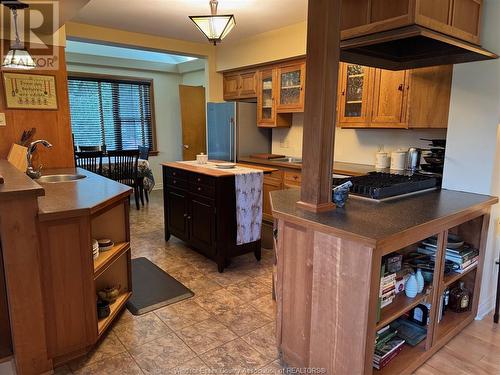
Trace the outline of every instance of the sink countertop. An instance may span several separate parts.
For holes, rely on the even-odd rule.
[[[66,168],[62,169],[51,169],[43,171],[43,175],[66,174],[81,174],[87,177],[76,181],[55,183],[43,183],[36,186],[41,186],[45,191],[45,196],[38,198],[39,208],[39,217],[41,221],[62,218],[76,217],[84,215],[91,215],[103,208],[123,199],[131,194],[132,190],[130,187],[80,168]]]
[[[346,175],[353,176],[363,175],[373,171],[375,171],[375,167],[372,165],[361,164],[342,162],[334,162],[333,173]],[[292,163],[283,161],[271,160],[248,157],[243,157],[239,158],[239,162],[281,167],[285,168],[302,170],[302,163]]]

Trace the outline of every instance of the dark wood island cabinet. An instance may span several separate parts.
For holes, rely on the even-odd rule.
[[[163,164],[164,213],[165,223],[165,240],[168,241],[172,235],[184,241],[200,253],[216,262],[219,272],[223,272],[231,257],[237,256],[250,252],[254,252],[256,258],[260,261],[261,253],[261,240],[237,246],[236,238],[237,234],[235,189],[235,178],[233,174],[224,171],[214,170],[176,162]],[[274,169],[262,167],[260,169],[266,172]]]

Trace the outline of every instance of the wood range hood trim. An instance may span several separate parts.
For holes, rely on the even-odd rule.
[[[417,25],[412,25],[404,27],[344,40],[340,43],[341,53],[341,61],[351,63],[391,70],[402,70],[461,63],[497,59],[498,55],[479,46]]]

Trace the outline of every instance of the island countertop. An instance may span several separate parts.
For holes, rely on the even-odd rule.
[[[161,164],[163,166],[173,168],[181,169],[186,171],[191,172],[207,175],[214,177],[234,176],[234,174],[228,171],[221,169],[207,168],[200,164],[200,165],[193,164],[180,162],[166,162]],[[277,170],[276,168],[272,168],[260,166],[253,166],[245,164],[238,164],[237,162],[237,166],[259,170],[265,174],[273,172]],[[209,162],[215,162],[217,161],[211,160]]]
[[[433,235],[439,231],[439,227],[452,223],[455,217],[485,209],[499,202],[497,197],[447,190],[428,192],[385,202],[372,202],[351,197],[344,208],[338,208],[328,212],[319,213],[309,212],[298,207],[296,203],[300,200],[300,189],[294,189],[281,191],[275,191],[271,193],[273,216],[284,218],[288,221],[300,220],[301,224],[305,221],[319,230],[327,231],[341,237],[363,242],[371,246],[383,247],[396,242],[396,237],[401,244],[401,237],[406,237],[410,244],[414,237],[424,237]]]
[[[38,198],[39,210],[39,219],[43,221],[51,219],[73,217],[84,215],[90,215],[98,211],[104,207],[112,204],[130,195],[132,191],[130,187],[80,168],[66,168],[62,169],[52,169],[43,171],[43,175],[64,174],[81,174],[87,177],[77,181],[58,183],[41,183],[40,185],[45,191],[45,196]]]

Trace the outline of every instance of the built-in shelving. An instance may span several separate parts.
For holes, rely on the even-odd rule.
[[[108,251],[104,252],[100,252],[99,257],[94,260],[94,278],[98,278],[112,263],[130,248],[130,242],[122,242],[114,245],[112,249]]]
[[[436,331],[437,337],[437,341],[445,338],[453,331],[457,329],[461,329],[460,325],[464,323],[464,322],[473,318],[472,311],[465,312],[461,313],[457,313],[450,311],[446,311],[441,321],[438,323]]]
[[[131,292],[125,292],[120,294],[116,301],[110,306],[111,312],[109,316],[105,318],[98,321],[98,335],[101,336],[114,319],[124,306],[132,294]]]

